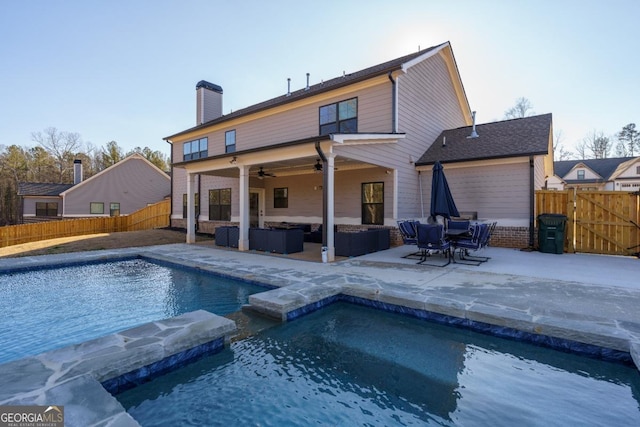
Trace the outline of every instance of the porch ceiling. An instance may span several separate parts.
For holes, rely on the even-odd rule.
[[[315,166],[318,161],[322,164],[319,155],[290,159],[266,161],[257,163],[250,165],[250,176],[257,176],[261,166],[266,174],[271,174],[277,177],[311,174],[316,173]],[[337,171],[351,170],[369,168],[378,166],[347,158],[338,156],[334,160],[334,166]],[[228,166],[199,172],[203,175],[207,175],[239,178],[239,170],[237,166],[230,164]],[[230,162],[233,156],[230,156],[226,163]]]

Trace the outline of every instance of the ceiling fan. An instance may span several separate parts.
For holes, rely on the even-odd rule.
[[[262,166],[261,166],[258,171],[257,176],[259,179],[263,179],[265,177],[275,177],[275,175],[271,173],[265,172],[264,171]]]

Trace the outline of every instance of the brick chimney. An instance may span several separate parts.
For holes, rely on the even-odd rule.
[[[203,80],[202,80],[196,84],[197,98],[197,103],[196,114],[197,112],[196,124],[199,125],[208,121],[218,118],[222,116],[222,97],[223,91],[221,87]]]
[[[75,159],[74,162],[74,185],[76,185],[83,181],[83,170],[82,161],[79,159]]]

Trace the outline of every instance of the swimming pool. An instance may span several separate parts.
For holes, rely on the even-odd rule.
[[[219,315],[225,315],[239,310],[251,294],[264,291],[264,287],[186,268],[171,267],[136,258],[109,262],[51,268],[0,274],[0,311],[3,317],[0,330],[0,363],[9,361],[98,337],[144,323],[171,317],[199,309],[203,309]]]
[[[227,349],[116,396],[134,418],[143,426],[182,425],[446,425],[488,425],[495,426],[534,425],[635,425],[640,417],[640,376],[636,368],[565,353],[516,341],[507,340],[340,301],[293,322],[269,328],[249,338],[233,343]]]

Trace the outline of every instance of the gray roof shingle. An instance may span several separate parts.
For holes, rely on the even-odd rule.
[[[472,130],[472,125],[443,131],[416,163],[417,166],[424,165],[430,165],[438,161],[446,163],[537,155],[549,154],[549,141],[552,129],[552,113],[535,116],[476,125],[477,138],[468,138]]]
[[[64,191],[74,186],[72,184],[62,184],[44,183],[22,182],[18,182],[18,196],[58,196]]]
[[[588,180],[569,180],[566,182],[584,182],[600,182],[608,180],[613,173],[615,172],[619,165],[627,161],[634,159],[634,157],[622,157],[618,158],[592,159],[556,161],[554,163],[554,172],[558,177],[562,178],[568,174],[575,166],[582,163],[589,168],[602,177],[602,179]]]

